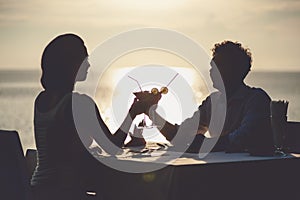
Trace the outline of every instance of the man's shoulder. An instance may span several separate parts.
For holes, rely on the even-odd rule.
[[[251,87],[247,86],[248,88],[249,93],[250,93],[253,98],[260,98],[269,100],[271,99],[269,95],[268,95],[266,91],[261,88],[255,87]]]
[[[205,98],[205,101],[204,99],[199,107],[199,109],[202,108],[211,106],[212,103],[216,103],[217,101],[219,103],[223,101],[223,102],[227,101],[225,100],[225,96],[223,96],[221,92],[217,91],[215,91],[213,92]]]

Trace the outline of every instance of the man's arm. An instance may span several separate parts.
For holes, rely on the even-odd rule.
[[[171,141],[175,136],[177,132],[177,127],[169,122],[159,115],[156,111],[152,111],[151,113],[150,111],[149,117],[153,122],[153,123],[159,127],[163,127],[160,130],[161,133],[165,136],[168,141]]]
[[[153,122],[155,124],[159,127],[163,127],[159,131],[165,136],[168,141],[170,141],[175,137],[177,133],[180,128],[185,131],[187,135],[191,135],[195,136],[195,134],[200,134],[204,135],[208,129],[208,127],[210,116],[208,116],[208,110],[210,110],[210,97],[207,97],[198,108],[198,110],[194,113],[192,117],[185,119],[180,125],[176,125],[172,124],[166,120],[161,116],[154,110],[150,110],[147,114],[149,117]]]
[[[102,126],[102,130],[104,130],[104,133],[108,139],[118,147],[122,147],[127,136],[132,123],[134,118],[139,114],[141,114],[144,110],[142,106],[143,104],[143,102],[136,99],[135,99],[125,118],[122,123],[118,130],[113,134],[111,134],[111,133],[106,125],[103,121],[99,113],[97,106],[95,104],[95,108],[97,112],[97,117],[101,126]]]

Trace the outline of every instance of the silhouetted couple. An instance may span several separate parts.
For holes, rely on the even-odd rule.
[[[123,146],[133,119],[141,113],[146,113],[157,124],[163,124],[161,132],[171,143],[179,128],[189,123],[189,119],[183,121],[181,125],[174,125],[166,121],[153,109],[149,112],[150,107],[154,108],[162,96],[158,94],[146,93],[151,98],[135,99],[119,129],[113,135],[109,130],[101,117],[94,101],[87,95],[73,92],[74,84],[78,81],[85,81],[89,66],[87,50],[82,39],[74,34],[65,34],[57,37],[48,44],[43,53],[41,62],[42,72],[41,82],[44,89],[37,97],[35,101],[34,120],[34,127],[36,143],[38,154],[38,165],[34,172],[31,182],[36,199],[81,199],[87,179],[92,178],[84,172],[92,169],[91,165],[101,165],[89,153],[85,147],[90,145],[94,140],[101,145],[99,134],[104,134],[114,144],[119,147]],[[216,44],[213,50],[213,57],[211,65],[211,77],[215,88],[219,90],[206,98],[192,117],[200,117],[197,131],[186,134],[196,136],[191,145],[187,144],[188,152],[198,152],[204,139],[204,133],[209,130],[211,115],[212,103],[211,98],[226,94],[227,105],[225,123],[221,133],[221,136],[213,150],[234,152],[239,151],[264,152],[270,148],[271,142],[270,138],[271,134],[269,117],[270,113],[269,106],[270,98],[263,90],[246,86],[243,81],[250,70],[252,58],[249,50],[242,47],[240,43],[226,41]],[[82,132],[86,132],[87,137],[83,139],[79,136],[74,122],[72,110],[72,99],[83,103],[88,111],[95,109],[99,125],[104,133],[97,133],[86,124],[82,126]],[[214,80],[215,74],[219,70],[226,89],[221,89],[219,81]]]

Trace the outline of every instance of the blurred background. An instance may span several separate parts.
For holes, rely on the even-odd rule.
[[[242,0],[223,1],[219,0],[125,0],[90,0],[86,1],[82,0],[58,0],[48,1],[28,0],[20,1],[14,0],[6,1],[0,0],[0,59],[0,129],[18,130],[22,141],[23,148],[35,148],[33,129],[33,106],[35,97],[42,89],[39,83],[40,73],[40,60],[44,47],[57,35],[70,32],[77,34],[83,38],[87,47],[90,52],[107,39],[122,32],[137,28],[152,27],[175,30],[191,38],[204,48],[210,56],[213,45],[226,39],[240,42],[245,46],[250,48],[253,55],[253,64],[252,71],[245,81],[250,85],[264,88],[272,98],[278,100],[289,100],[288,120],[300,121],[300,105],[299,101],[300,93],[300,70],[298,53],[300,26],[300,1],[294,0],[254,0],[250,1]],[[175,55],[165,52],[149,50],[144,50],[131,53],[123,56],[114,62],[104,74],[99,83],[95,101],[99,106],[102,116],[106,121],[109,127],[113,129],[109,121],[111,117],[111,100],[116,94],[113,89],[121,78],[129,71],[135,67],[147,64],[157,64],[175,67],[191,86],[194,93],[194,100],[199,104],[208,93],[202,77],[195,73],[193,66]]]

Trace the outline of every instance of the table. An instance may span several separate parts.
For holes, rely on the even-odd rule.
[[[134,156],[139,154],[122,154],[114,158],[125,163],[133,163],[137,168],[142,167],[153,167],[153,165],[163,165],[164,167],[153,172],[143,173],[129,173],[123,172],[107,167],[102,166],[99,172],[102,181],[98,186],[101,190],[104,199],[126,199],[159,200],[206,199],[300,199],[300,192],[297,192],[299,186],[300,176],[300,154],[291,154],[286,157],[255,157],[245,153],[235,153],[229,154],[222,152],[211,153],[203,159],[199,159],[197,155],[193,154],[185,154],[179,158],[175,158],[165,163],[157,163],[147,162],[153,159],[157,159],[156,157],[159,152],[155,152],[154,156],[143,156],[142,152],[140,157]],[[157,157],[163,157],[163,154]],[[166,152],[161,151],[162,154]]]

